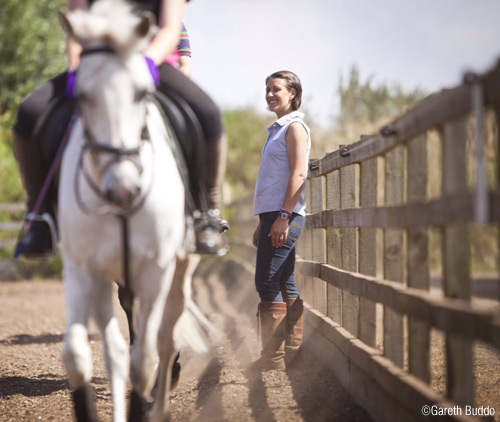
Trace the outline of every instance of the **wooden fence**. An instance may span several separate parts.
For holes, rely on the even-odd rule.
[[[13,247],[16,243],[17,235],[22,226],[22,214],[25,210],[25,205],[21,203],[0,203],[0,251],[6,250]]]
[[[33,279],[44,278],[61,278],[62,264],[59,253],[55,258],[47,259],[39,259],[35,260],[22,258],[18,259],[13,258],[15,246],[20,232],[23,225],[23,216],[26,211],[25,205],[21,203],[0,203],[0,281]]]
[[[377,421],[430,420],[421,410],[425,405],[436,410],[475,404],[473,349],[478,341],[500,349],[500,313],[493,303],[474,299],[479,271],[488,273],[492,288],[485,295],[500,301],[498,273],[500,205],[499,175],[500,65],[484,75],[467,74],[462,85],[431,96],[372,136],[362,136],[359,141],[311,162],[307,191],[308,214],[306,230],[298,244],[298,282],[302,297],[307,303],[306,326],[307,346],[337,377],[351,394]],[[233,257],[251,267],[255,256],[248,245],[257,220],[243,219],[233,222]],[[432,336],[436,332],[444,334],[446,388],[437,391],[432,388]],[[447,420],[479,420],[455,411]]]

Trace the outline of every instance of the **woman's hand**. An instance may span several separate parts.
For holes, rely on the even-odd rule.
[[[253,246],[257,248],[258,246],[258,241],[261,224],[260,221],[259,223],[253,234],[253,238],[252,240]]]
[[[271,238],[272,245],[276,248],[281,248],[287,239],[289,227],[288,221],[278,217],[274,223],[268,236]]]

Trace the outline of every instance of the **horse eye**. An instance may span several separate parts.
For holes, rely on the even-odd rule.
[[[146,96],[147,92],[146,90],[137,90],[135,91],[134,100],[135,102],[139,102],[143,100]]]
[[[77,97],[78,102],[83,103],[88,103],[89,101],[89,96],[83,92],[78,92]]]

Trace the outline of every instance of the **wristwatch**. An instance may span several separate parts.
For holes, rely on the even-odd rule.
[[[282,209],[279,211],[279,217],[284,220],[289,220],[291,218],[292,214],[286,210]]]

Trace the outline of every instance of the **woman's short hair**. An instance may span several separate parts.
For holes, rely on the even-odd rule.
[[[299,109],[302,99],[302,87],[300,79],[297,75],[290,71],[279,71],[275,72],[266,78],[266,86],[269,80],[269,79],[273,79],[277,78],[285,80],[287,87],[290,91],[293,90],[297,93],[292,101],[292,108],[294,111]]]

